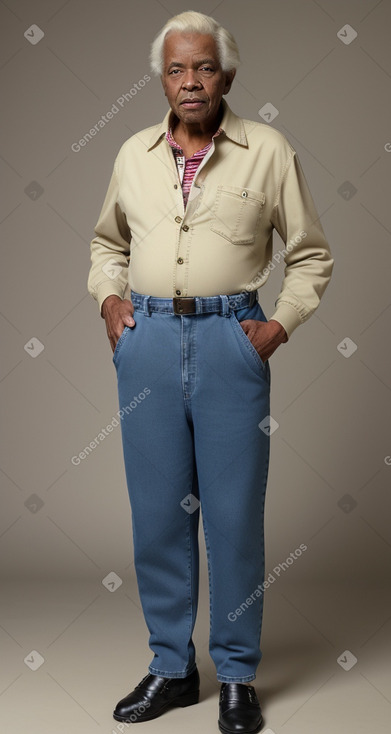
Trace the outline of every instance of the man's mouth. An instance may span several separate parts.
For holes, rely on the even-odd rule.
[[[181,106],[183,106],[190,109],[195,109],[201,107],[205,102],[204,100],[194,99],[186,99],[181,102]]]

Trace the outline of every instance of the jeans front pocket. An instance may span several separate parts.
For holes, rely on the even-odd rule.
[[[130,327],[125,325],[123,330],[116,344],[112,357],[114,364],[116,364],[118,360],[118,356],[123,345],[125,341],[126,337],[130,330]]]
[[[256,349],[242,327],[240,322],[247,319],[251,319],[266,322],[267,320],[259,304],[257,303],[251,308],[245,309],[241,309],[237,312],[232,310],[230,321],[240,352],[245,361],[252,371],[268,381],[270,381],[270,369],[268,361],[263,361]]]

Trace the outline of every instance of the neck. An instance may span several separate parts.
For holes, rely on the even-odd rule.
[[[182,121],[174,114],[171,126],[172,132],[176,140],[190,143],[196,141],[211,140],[214,133],[217,131],[223,115],[222,105],[221,104],[218,113],[213,121],[209,121],[204,124],[200,123],[185,123]]]

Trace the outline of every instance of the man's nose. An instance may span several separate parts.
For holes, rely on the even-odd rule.
[[[185,74],[183,81],[182,86],[188,90],[195,88],[199,88],[201,86],[200,81],[196,73],[197,72],[191,71],[193,70],[188,70]]]

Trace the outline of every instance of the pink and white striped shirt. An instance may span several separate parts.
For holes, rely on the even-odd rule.
[[[203,148],[193,154],[190,158],[186,158],[182,149],[176,142],[173,137],[171,128],[170,127],[166,134],[166,138],[172,149],[178,170],[182,186],[182,190],[184,205],[185,209],[187,203],[191,185],[197,170],[201,162],[212,145],[212,141]],[[220,126],[219,129],[213,134],[212,139],[218,136],[224,130]]]

